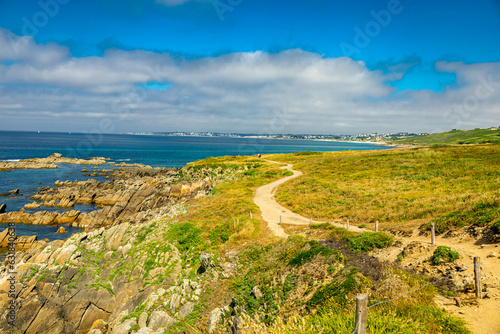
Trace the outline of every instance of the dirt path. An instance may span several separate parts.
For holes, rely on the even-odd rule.
[[[281,168],[292,171],[294,175],[288,176],[258,188],[254,196],[254,203],[260,207],[263,219],[267,222],[270,229],[276,236],[284,238],[288,237],[280,224],[280,216],[282,224],[299,225],[308,226],[311,220],[291,211],[277,203],[274,196],[278,186],[290,180],[302,175],[302,172],[293,170],[291,163]],[[348,230],[357,231],[364,231],[352,225]],[[330,223],[339,227],[345,227],[345,225],[337,223],[331,222]],[[324,223],[324,221],[318,221],[312,220],[313,223]],[[275,163],[277,162],[269,161]]]
[[[477,305],[456,306],[452,299],[436,296],[436,302],[451,313],[467,321],[473,334],[500,334],[500,248],[499,244],[487,245],[478,245],[476,240],[470,240],[462,241],[454,239],[443,238],[438,236],[436,240],[436,245],[442,245],[451,247],[460,253],[461,257],[458,264],[462,266],[468,266],[467,270],[462,273],[463,279],[473,280],[473,257],[477,256],[481,257],[482,282],[487,288],[488,298],[479,300]],[[294,174],[260,187],[256,190],[254,201],[261,209],[263,219],[267,222],[270,229],[276,236],[284,238],[289,237],[280,224],[280,216],[283,224],[309,226],[310,220],[293,212],[277,203],[274,196],[279,185],[302,175],[302,172],[293,170],[292,165],[289,164],[281,169],[291,170]],[[384,254],[379,254],[382,260],[395,261],[402,248],[393,247]],[[403,246],[412,241],[417,241],[430,244],[429,238],[414,235],[410,238],[400,238],[403,242]],[[366,231],[353,226],[348,229],[354,231]],[[346,227],[342,224],[329,222],[337,227]],[[323,223],[323,221],[312,220],[313,223]],[[426,260],[430,254],[424,254]],[[413,261],[419,261],[416,257]]]
[[[475,334],[489,334],[500,333],[500,260],[499,255],[500,248],[498,244],[486,244],[478,245],[476,240],[469,240],[461,242],[457,240],[439,237],[436,237],[436,245],[448,246],[459,252],[461,258],[458,263],[469,268],[461,275],[471,283],[474,279],[474,272],[473,257],[480,257],[481,266],[482,286],[487,290],[481,294],[487,297],[477,301],[477,305],[472,304],[463,306],[457,306],[452,299],[446,298],[436,298],[436,302],[452,314],[465,320],[469,323],[471,331]],[[420,237],[414,239],[424,242],[430,242],[424,238]]]

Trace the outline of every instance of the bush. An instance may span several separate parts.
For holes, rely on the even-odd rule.
[[[188,222],[176,224],[171,226],[167,232],[167,238],[173,242],[178,241],[177,248],[181,251],[186,251],[192,247],[197,248],[203,245],[203,241],[200,235],[201,229],[196,226],[193,223]]]
[[[307,242],[311,247],[309,250],[298,253],[296,256],[289,261],[288,265],[299,266],[314,259],[318,254],[328,257],[332,255],[336,255],[336,261],[341,261],[342,259],[341,253],[338,251],[327,247],[321,246],[318,242],[314,241]]]
[[[348,294],[362,287],[356,280],[355,276],[358,271],[356,268],[352,267],[347,273],[344,273],[344,277],[337,277],[337,279],[319,288],[307,302],[308,307],[318,307],[327,304],[335,305],[345,307],[348,301]]]
[[[434,252],[431,258],[431,262],[435,265],[439,265],[442,261],[447,262],[452,262],[458,259],[460,257],[459,256],[458,252],[453,251],[450,247],[444,246],[438,246]]]
[[[369,252],[376,248],[382,249],[388,247],[392,245],[394,241],[394,237],[383,232],[363,232],[361,235],[347,239],[349,248],[355,252]]]
[[[492,225],[493,230],[496,234],[500,234],[500,220],[496,222]]]

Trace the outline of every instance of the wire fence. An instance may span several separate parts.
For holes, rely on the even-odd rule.
[[[456,270],[451,273],[432,282],[427,283],[416,289],[407,291],[392,299],[378,302],[365,308],[358,312],[358,308],[360,308],[359,301],[359,297],[364,295],[357,296],[356,302],[356,310],[355,328],[353,334],[366,334],[366,321],[362,324],[363,315],[366,319],[368,310],[377,306],[384,304],[393,302],[407,295],[421,290],[431,285],[435,285],[439,282],[450,278],[456,274],[467,270],[469,266],[465,266]],[[432,224],[433,229],[444,239],[448,240],[451,244],[462,252],[466,256],[475,261],[470,266],[474,267],[476,288],[476,297],[481,298],[480,268],[479,261],[479,257],[473,257],[466,252],[459,246],[455,244],[452,240],[446,237],[446,235],[441,233],[436,229],[434,224]],[[431,234],[431,244],[435,244],[434,230]],[[365,312],[365,314],[361,313]]]

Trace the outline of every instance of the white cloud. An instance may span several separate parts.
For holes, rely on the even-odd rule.
[[[143,51],[109,51],[101,57],[73,58],[66,47],[36,44],[31,38],[16,36],[0,29],[0,113],[3,129],[38,128],[43,124],[49,130],[81,131],[94,129],[103,118],[112,120],[115,131],[153,131],[190,130],[297,133],[355,133],[373,131],[432,131],[500,124],[500,63],[471,64],[440,62],[436,64],[436,70],[457,73],[457,86],[440,93],[426,90],[395,93],[395,89],[386,82],[402,77],[401,71],[385,73],[369,70],[364,63],[347,58],[325,58],[317,54],[300,50],[289,50],[274,54],[261,52],[237,53],[191,60],[179,60],[169,55]],[[156,90],[146,89],[152,81],[169,85],[168,89]]]

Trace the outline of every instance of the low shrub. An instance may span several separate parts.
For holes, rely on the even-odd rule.
[[[450,247],[446,246],[438,246],[434,252],[431,258],[431,262],[435,265],[437,265],[444,261],[445,262],[452,262],[458,259],[460,257],[459,256],[458,252],[453,251]]]
[[[349,248],[355,252],[369,252],[376,248],[382,249],[388,247],[392,245],[394,241],[394,237],[383,232],[364,232],[357,236],[349,238],[347,240]]]
[[[312,247],[309,250],[298,253],[296,256],[289,261],[288,265],[297,266],[303,265],[303,264],[312,260],[319,254],[324,255],[322,256],[328,257],[332,255],[336,255],[336,261],[341,261],[342,259],[341,253],[338,251],[321,245],[315,241],[311,241],[307,243]]]
[[[200,235],[201,233],[201,229],[197,227],[197,226],[190,222],[181,223],[172,225],[167,232],[166,236],[169,240],[173,242],[177,241],[177,248],[181,251],[186,251],[192,247],[197,248],[204,244],[204,243]]]
[[[500,220],[496,222],[492,225],[492,227],[493,231],[497,234],[500,234]]]

